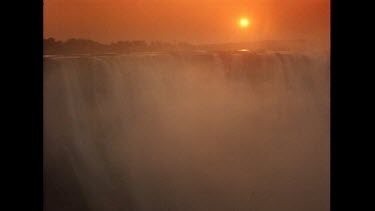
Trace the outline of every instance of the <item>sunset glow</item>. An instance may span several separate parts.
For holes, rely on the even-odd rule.
[[[249,23],[249,20],[247,18],[243,18],[241,19],[240,19],[239,23],[242,28],[244,28],[248,27]]]
[[[305,39],[328,40],[330,1],[326,0],[284,0],[282,4],[276,0],[206,0],[202,1],[194,0],[175,1],[169,0],[45,0],[44,5],[44,34],[45,38],[52,37],[61,40],[72,38],[85,38],[107,43],[120,40],[172,41],[173,40],[196,43],[253,41],[260,40],[276,40]],[[235,29],[239,29],[244,32],[235,33]]]

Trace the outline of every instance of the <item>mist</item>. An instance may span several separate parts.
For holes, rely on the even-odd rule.
[[[112,55],[44,56],[44,178],[45,210],[141,210],[212,210],[301,211],[329,211],[330,91],[330,65],[328,53],[285,51],[188,51],[184,52],[146,52]]]

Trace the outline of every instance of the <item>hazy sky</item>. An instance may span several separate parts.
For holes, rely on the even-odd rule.
[[[106,43],[121,40],[140,40],[185,41],[195,43],[203,43],[248,41],[270,39],[300,39],[329,40],[330,26],[330,0],[324,0],[44,0],[44,36],[64,40],[70,38],[87,38]],[[251,26],[245,29],[239,27],[238,22],[241,17],[248,17]]]

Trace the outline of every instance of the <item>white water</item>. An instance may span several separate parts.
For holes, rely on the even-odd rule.
[[[329,57],[325,55],[312,55],[283,52],[257,53],[243,52],[208,53],[156,53],[109,56],[46,57],[44,63],[44,152],[45,210],[226,210],[287,211],[329,210],[329,97]]]

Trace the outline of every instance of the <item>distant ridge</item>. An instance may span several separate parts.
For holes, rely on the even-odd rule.
[[[87,39],[69,39],[65,41],[59,41],[52,38],[46,38],[43,43],[44,55],[52,55],[91,54],[117,54],[135,52],[171,51],[188,51],[193,50],[216,51],[234,51],[242,49],[263,51],[261,50],[274,51],[285,51],[296,50],[300,51],[309,50],[309,51],[322,47],[306,40],[269,40],[250,42],[235,42],[211,44],[192,44],[184,42],[176,42],[172,43],[168,42],[161,42],[157,41],[147,42],[142,40],[126,41],[118,41],[107,44],[99,43],[99,42]]]

